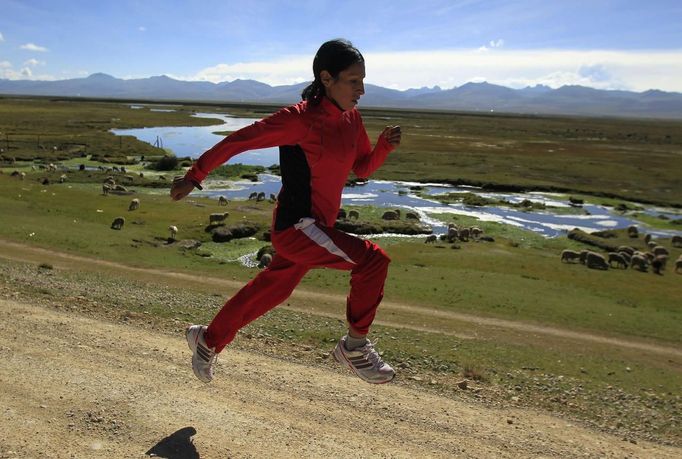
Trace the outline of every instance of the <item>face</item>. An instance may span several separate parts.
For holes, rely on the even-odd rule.
[[[339,73],[337,78],[332,78],[328,71],[321,71],[321,79],[324,86],[326,95],[340,106],[345,111],[350,110],[356,106],[360,98],[364,93],[364,88],[365,68],[364,63],[355,63]]]

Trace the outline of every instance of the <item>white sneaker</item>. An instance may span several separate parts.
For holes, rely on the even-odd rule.
[[[346,336],[344,336],[338,342],[333,352],[333,355],[336,361],[346,366],[361,379],[369,383],[380,384],[390,382],[395,376],[395,372],[392,367],[383,361],[376,350],[374,349],[374,345],[371,341],[367,340],[367,344],[352,351],[348,351],[345,346]]]
[[[189,348],[193,352],[192,361],[192,366],[195,376],[203,382],[208,383],[213,379],[213,367],[217,360],[218,355],[213,348],[208,347],[204,338],[207,328],[206,326],[198,325],[192,325],[186,329],[186,337]]]

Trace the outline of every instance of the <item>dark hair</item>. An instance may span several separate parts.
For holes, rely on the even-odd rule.
[[[314,81],[305,88],[301,95],[302,99],[314,105],[318,104],[325,93],[320,75],[323,70],[328,71],[333,78],[337,78],[340,72],[346,69],[356,63],[364,63],[364,58],[358,49],[354,47],[350,41],[343,39],[336,39],[325,42],[317,52],[313,61],[313,65]]]

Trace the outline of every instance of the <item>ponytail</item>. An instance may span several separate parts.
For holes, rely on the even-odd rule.
[[[320,78],[320,74],[324,70],[328,71],[333,78],[337,78],[340,72],[357,63],[364,63],[364,58],[358,49],[354,47],[350,41],[343,39],[336,39],[325,42],[318,50],[313,61],[313,67],[314,81],[303,90],[301,95],[302,99],[313,105],[319,104],[325,94],[325,89]]]

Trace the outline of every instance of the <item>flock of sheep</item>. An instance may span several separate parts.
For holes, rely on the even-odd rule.
[[[670,254],[667,248],[652,240],[651,234],[646,234],[643,239],[649,250],[644,252],[629,246],[619,246],[616,251],[608,252],[606,256],[596,252],[588,250],[577,251],[568,249],[561,251],[561,262],[570,263],[578,262],[585,265],[589,268],[606,270],[613,267],[624,269],[632,268],[641,272],[647,272],[650,266],[653,273],[661,275],[666,266]],[[671,241],[673,247],[682,247],[682,236],[674,235]],[[682,273],[682,254],[675,260],[675,273]],[[628,235],[632,238],[638,238],[639,234],[636,226],[629,226]]]
[[[489,237],[484,237],[482,229],[476,226],[468,227],[460,227],[453,223],[448,224],[448,233],[440,236],[441,240],[451,243],[454,243],[458,241],[467,242],[472,239],[476,241],[483,240],[492,241],[493,239]],[[435,243],[439,238],[435,235],[430,235],[425,238],[425,243]]]

